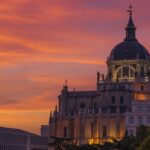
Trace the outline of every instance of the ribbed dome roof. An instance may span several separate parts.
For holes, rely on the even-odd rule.
[[[129,60],[140,59],[145,60],[150,59],[150,56],[148,52],[144,46],[143,46],[137,41],[125,41],[119,44],[115,47],[114,48],[111,53],[110,58],[110,60]]]
[[[136,28],[133,22],[132,15],[132,10],[130,10],[130,14],[129,21],[126,28],[126,37],[123,42],[122,42],[113,48],[113,49],[110,55],[110,60],[133,60],[135,59],[150,60],[150,56],[148,52],[144,46],[143,46],[137,41],[135,32],[136,30]]]

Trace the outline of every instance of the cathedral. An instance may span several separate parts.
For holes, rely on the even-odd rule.
[[[136,36],[136,28],[133,21],[132,8],[130,5],[128,12],[129,12],[129,20],[127,25],[125,29],[126,33],[125,37],[122,42],[116,45],[112,50],[109,56],[106,61],[108,70],[106,75],[97,72],[97,78],[96,91],[69,91],[67,83],[64,85],[60,95],[58,97],[58,107],[56,106],[55,110],[50,113],[49,124],[50,132],[50,136],[63,137],[71,138],[75,144],[98,144],[104,142],[110,142],[113,138],[118,140],[122,139],[124,135],[127,128],[126,123],[126,114],[132,111],[132,105],[133,101],[146,102],[144,101],[150,100],[150,56],[148,51],[138,40]]]

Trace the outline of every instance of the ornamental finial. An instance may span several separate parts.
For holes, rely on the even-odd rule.
[[[131,2],[130,0],[130,5],[128,10],[127,11],[129,14],[131,16],[133,12],[133,7],[131,3]]]
[[[66,79],[65,81],[65,86],[69,85],[68,84],[68,81]]]

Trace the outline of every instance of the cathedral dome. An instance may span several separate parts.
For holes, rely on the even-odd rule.
[[[129,21],[126,28],[126,37],[123,42],[122,42],[113,48],[113,49],[110,55],[110,60],[133,60],[137,59],[146,60],[150,60],[150,56],[148,52],[144,46],[143,46],[137,41],[136,36],[136,32],[135,34],[136,28],[133,22],[132,15],[132,10],[129,11],[130,14]]]
[[[129,60],[140,59],[145,60],[150,59],[150,56],[148,52],[144,46],[143,46],[137,41],[132,40],[130,41],[126,41],[122,42],[116,46],[115,46],[110,55],[110,60]]]

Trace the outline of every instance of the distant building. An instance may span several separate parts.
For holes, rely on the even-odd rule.
[[[113,138],[118,139],[122,139],[125,133],[126,129],[126,112],[131,109],[134,105],[134,101],[142,101],[147,101],[150,97],[150,56],[148,50],[137,40],[136,33],[136,28],[133,21],[132,14],[132,7],[130,7],[129,12],[129,20],[125,29],[126,33],[124,40],[113,48],[106,62],[107,64],[107,75],[102,74],[98,72],[97,75],[97,82],[95,91],[75,91],[77,90],[70,91],[66,82],[58,98],[58,107],[56,107],[54,111],[50,113],[49,123],[50,127],[50,136],[63,137],[67,137],[73,139],[73,142],[77,144],[97,144],[105,141],[109,141]],[[139,119],[140,123],[144,123],[144,118],[140,118],[141,114],[140,113]],[[144,112],[143,117],[145,116],[148,117],[149,112]],[[105,43],[109,42],[106,39]],[[134,114],[127,114],[130,115],[136,115]],[[140,102],[141,106],[143,102]],[[116,37],[115,33],[113,36]]]
[[[44,137],[42,137],[38,135],[28,132],[18,129],[8,128],[0,127],[0,150],[47,150],[48,148],[48,138]]]
[[[44,137],[49,137],[49,125],[41,125],[41,136]]]
[[[135,100],[132,102],[132,107],[130,111],[126,113],[126,128],[128,132],[129,135],[136,135],[136,132],[139,126],[141,125],[150,126],[150,99],[146,99],[148,100],[139,101]]]

